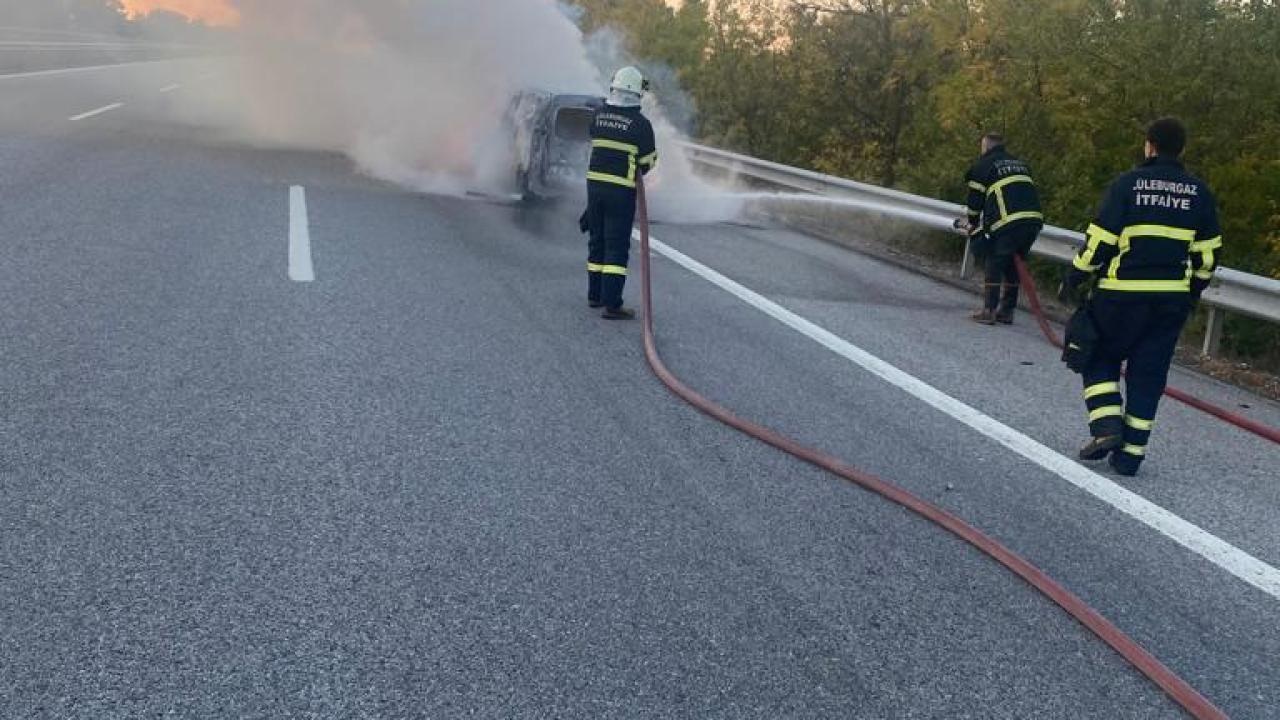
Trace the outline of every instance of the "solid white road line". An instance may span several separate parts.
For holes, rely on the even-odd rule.
[[[74,122],[92,118],[123,107],[124,103],[115,103],[69,118],[69,120]]]
[[[295,282],[310,283],[315,279],[312,261],[307,207],[305,189],[299,186],[293,186],[290,190],[289,262],[289,278]]]
[[[143,61],[79,67],[47,70],[0,75],[0,81],[7,80],[76,74],[119,68],[152,65],[175,62],[172,60],[156,60],[152,61]]]
[[[162,88],[159,91],[160,93],[165,94],[173,92],[182,88],[182,84],[173,84]]]
[[[1275,598],[1280,600],[1280,571],[1195,525],[1096,473],[1044,445],[950,396],[668,246],[651,238],[652,247],[658,253],[869,372],[1002,445],[1127,515],[1150,527],[1229,573]]]

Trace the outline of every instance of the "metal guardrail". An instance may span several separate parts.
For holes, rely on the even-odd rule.
[[[692,143],[681,143],[686,154],[693,163],[800,192],[830,197],[861,200],[869,199],[897,206],[932,219],[937,228],[949,228],[954,219],[965,215],[965,208],[957,204],[809,171]],[[1211,286],[1204,294],[1201,302],[1209,311],[1203,350],[1206,355],[1217,354],[1221,342],[1225,313],[1238,313],[1280,325],[1280,281],[1224,267],[1219,269]],[[1068,265],[1086,240],[1082,233],[1055,226],[1046,225],[1032,251],[1033,255]],[[973,267],[970,253],[966,251],[960,270],[961,277],[967,277]]]

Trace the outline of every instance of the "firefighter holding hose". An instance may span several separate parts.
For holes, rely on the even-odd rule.
[[[1087,334],[1097,341],[1076,343],[1068,333],[1067,355],[1092,345],[1073,367],[1081,368],[1092,440],[1080,450],[1080,459],[1094,461],[1108,458],[1112,467],[1123,476],[1135,476],[1144,458],[1179,336],[1196,302],[1209,285],[1220,258],[1223,244],[1215,202],[1208,185],[1186,171],[1180,159],[1186,143],[1187,131],[1176,118],[1163,118],[1152,123],[1146,132],[1145,163],[1115,180],[1102,198],[1096,220],[1088,228],[1086,246],[1076,255],[1063,292],[1074,295],[1091,281],[1097,281],[1085,315],[1092,325]],[[1120,383],[1122,366],[1126,365],[1127,404]]]
[[[633,67],[624,67],[614,75],[606,104],[596,113],[590,130],[591,150],[588,173],[588,206],[581,223],[585,232],[589,233],[588,271],[589,275],[588,303],[591,308],[602,308],[605,319],[632,319],[635,315],[633,310],[623,307],[623,294],[628,268],[631,236],[637,209],[637,179],[652,170],[657,160],[656,142],[652,125],[641,111],[641,101],[649,86],[641,72]]]
[[[981,156],[966,173],[968,217],[957,222],[957,228],[967,229],[974,254],[984,263],[983,307],[970,318],[984,325],[1012,324],[1019,297],[1019,281],[1014,256],[1026,256],[1042,228],[1044,220],[1039,195],[1028,164],[1007,152],[1003,136],[989,132],[980,141]]]

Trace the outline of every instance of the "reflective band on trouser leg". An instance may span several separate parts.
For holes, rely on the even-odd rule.
[[[1124,451],[1134,456],[1144,456],[1150,437],[1154,422],[1129,415],[1125,415],[1124,437],[1125,445]]]
[[[1130,444],[1126,443],[1122,450],[1125,454],[1141,458],[1146,456],[1146,448],[1144,445]]]
[[[1123,417],[1123,407],[1117,405],[1115,406],[1105,406],[1089,411],[1089,418],[1091,422],[1100,420],[1111,417]]]
[[[1104,382],[1088,386],[1084,390],[1084,399],[1088,400],[1102,395],[1111,394],[1119,394],[1121,390],[1120,382]]]
[[[599,271],[605,275],[617,275],[626,276],[628,273],[628,267],[617,265],[601,265]]]
[[[1089,419],[1091,434],[1095,437],[1103,437],[1122,433],[1121,419],[1124,415],[1123,402],[1119,380],[1106,380],[1101,382],[1087,383],[1084,389],[1084,397]]]

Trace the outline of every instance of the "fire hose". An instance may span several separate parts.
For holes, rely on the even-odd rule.
[[[946,530],[995,560],[1060,607],[1114,650],[1197,720],[1223,720],[1227,715],[1107,619],[1037,567],[954,514],[878,477],[859,470],[833,456],[806,446],[772,429],[742,418],[703,396],[685,384],[667,368],[658,351],[654,329],[649,219],[644,182],[637,182],[642,274],[643,339],[645,356],[653,372],[671,392],[703,413],[753,438],[831,473],[903,507]]]
[[[1275,443],[1280,444],[1280,429],[1270,427],[1206,401],[1173,387],[1168,386],[1163,393],[1169,397]],[[1042,333],[1048,342],[1059,349],[1063,348],[1063,341],[1052,328],[1040,302],[1035,281],[1021,255],[1015,255],[1015,262],[1022,285],[1026,288],[1028,300]]]

